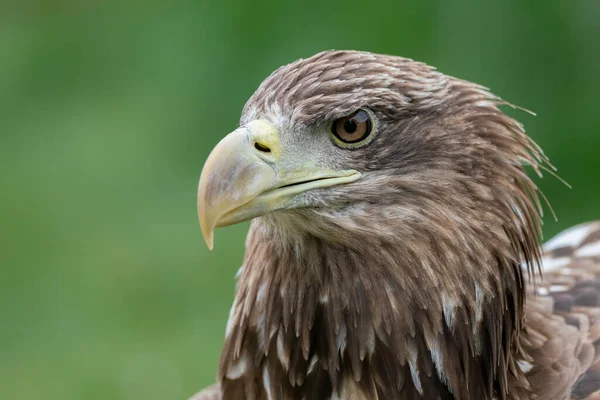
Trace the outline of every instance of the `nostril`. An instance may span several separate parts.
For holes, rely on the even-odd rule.
[[[271,149],[268,147],[263,145],[258,142],[255,142],[254,147],[259,151],[267,153],[271,152]]]

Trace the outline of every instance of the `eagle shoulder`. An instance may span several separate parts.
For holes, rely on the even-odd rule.
[[[525,371],[530,382],[540,398],[573,399],[592,399],[600,395],[600,222],[591,222],[573,227],[562,232],[544,245],[543,264],[543,277],[528,287],[528,299],[525,330],[522,343],[532,361],[524,361],[519,364]]]

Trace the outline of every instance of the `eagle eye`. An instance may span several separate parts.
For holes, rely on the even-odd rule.
[[[331,127],[331,132],[336,140],[342,147],[346,147],[366,144],[366,142],[373,130],[373,120],[371,114],[362,108],[349,115],[341,118],[334,121]]]

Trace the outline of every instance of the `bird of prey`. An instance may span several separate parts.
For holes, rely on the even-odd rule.
[[[525,133],[523,126],[499,109],[508,104],[482,86],[440,73],[431,66],[405,58],[354,51],[326,51],[277,69],[258,88],[243,109],[239,128],[223,138],[208,157],[200,178],[198,194],[199,221],[208,246],[212,248],[213,229],[252,219],[219,365],[217,383],[192,398],[196,400],[231,400],[544,399],[600,399],[600,222],[573,227],[541,247],[542,195],[526,172],[527,166],[538,174],[553,170],[542,150]]]

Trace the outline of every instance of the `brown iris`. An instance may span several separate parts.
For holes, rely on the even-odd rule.
[[[363,110],[359,110],[343,118],[336,119],[332,126],[332,133],[341,141],[348,144],[355,143],[362,141],[369,136],[372,130],[372,122],[369,113]]]

